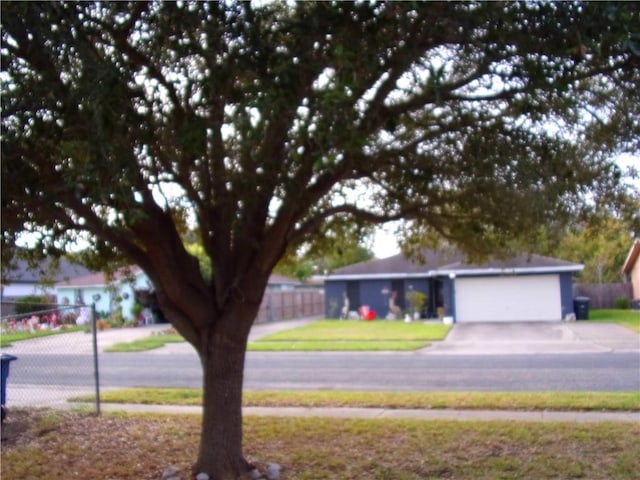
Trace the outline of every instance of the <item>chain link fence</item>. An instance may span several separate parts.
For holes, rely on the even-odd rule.
[[[64,405],[69,406],[68,398],[84,395],[94,395],[94,400],[90,408],[100,414],[96,325],[96,317],[94,309],[90,306],[80,305],[48,305],[43,309],[43,305],[37,305],[38,310],[24,312],[24,304],[18,310],[17,305],[7,305],[3,304],[3,313],[11,310],[12,314],[1,317],[1,337],[3,358],[10,355],[16,358],[10,362],[8,376],[5,380],[7,407],[58,407]]]

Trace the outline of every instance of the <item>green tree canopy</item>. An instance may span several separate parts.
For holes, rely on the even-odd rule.
[[[199,353],[204,371],[204,416],[197,468],[218,480],[237,479],[247,467],[242,454],[241,393],[246,342],[272,269],[288,250],[311,247],[319,234],[343,227],[410,218],[413,231],[428,237],[434,232],[469,251],[494,252],[515,237],[521,238],[551,218],[559,222],[580,215],[590,198],[608,199],[620,184],[612,154],[639,150],[638,3],[563,2],[287,3],[121,2],[1,2],[2,74],[2,243],[8,247],[28,235],[36,253],[60,253],[72,243],[92,245],[84,260],[93,264],[137,263],[152,280],[165,315]],[[212,272],[209,280],[200,269],[200,261],[185,248],[183,231],[195,227]]]
[[[333,224],[331,229],[322,229],[302,247],[288,252],[275,267],[276,272],[303,280],[306,280],[314,274],[327,274],[340,267],[368,260],[374,256],[369,246],[372,242],[374,233],[372,228],[366,228],[348,220],[341,225]]]
[[[618,212],[604,211],[586,221],[566,227],[558,240],[549,242],[539,242],[539,253],[554,256],[585,265],[584,269],[579,275],[579,282],[584,283],[616,283],[624,281],[622,268],[635,238],[640,238],[640,197],[627,197],[623,210]],[[543,228],[543,233],[549,229]]]

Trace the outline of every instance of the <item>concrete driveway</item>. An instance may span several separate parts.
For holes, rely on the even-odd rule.
[[[423,353],[472,355],[485,354],[527,354],[620,352],[640,352],[640,335],[622,326],[606,323],[579,322],[571,323],[537,322],[501,322],[497,323],[456,324],[444,341],[433,345],[423,351]]]

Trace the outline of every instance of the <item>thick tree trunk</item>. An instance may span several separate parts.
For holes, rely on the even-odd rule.
[[[205,472],[214,480],[236,480],[243,477],[248,469],[242,453],[242,395],[243,377],[246,343],[230,341],[229,337],[214,335],[205,351],[200,353],[203,370],[203,414],[200,447],[195,473]]]

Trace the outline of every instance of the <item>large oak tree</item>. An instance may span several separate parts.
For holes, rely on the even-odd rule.
[[[247,338],[272,269],[286,252],[314,241],[320,234],[350,226],[404,219],[422,236],[437,235],[478,254],[496,251],[553,217],[556,222],[580,214],[587,196],[611,192],[617,181],[610,154],[638,149],[638,4],[563,2],[292,3],[110,2],[2,2],[2,238],[5,249],[26,238],[39,254],[61,253],[69,244],[92,246],[86,262],[114,266],[124,261],[139,265],[153,281],[164,315],[197,350],[203,367],[204,413],[196,468],[217,480],[237,479],[248,469],[242,451],[241,395]],[[182,239],[188,228],[196,228],[204,251],[211,260],[212,276],[206,278]]]

